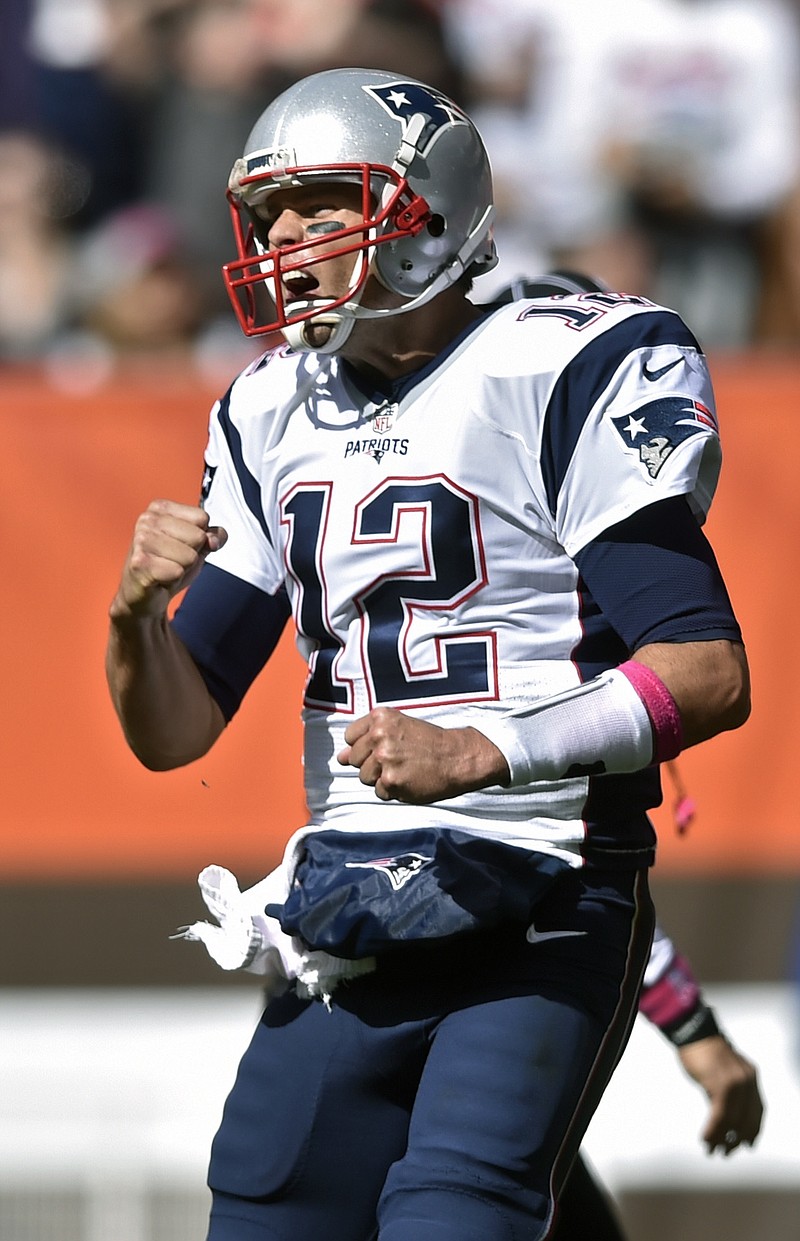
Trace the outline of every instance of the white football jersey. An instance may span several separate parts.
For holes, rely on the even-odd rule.
[[[207,458],[207,506],[213,523],[226,527],[229,541],[208,560],[270,594],[286,584],[309,673],[305,693],[305,778],[312,823],[356,832],[439,824],[556,854],[579,866],[592,825],[587,819],[588,778],[484,790],[425,807],[383,802],[336,758],[348,723],[378,704],[389,705],[447,726],[478,724],[483,713],[503,710],[578,684],[583,629],[575,554],[603,531],[656,500],[685,494],[702,522],[716,486],[720,454],[712,392],[703,354],[679,317],[640,298],[601,293],[520,301],[489,312],[428,367],[394,384],[392,398],[363,390],[352,369],[340,360],[278,348],[245,371],[212,413]],[[635,799],[618,813],[635,821],[625,845],[643,852],[653,844],[644,809]]]

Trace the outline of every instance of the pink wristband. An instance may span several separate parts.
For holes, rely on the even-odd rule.
[[[700,995],[700,989],[688,961],[680,954],[676,954],[664,976],[650,986],[643,987],[640,997],[639,1008],[643,1015],[660,1028],[676,1024],[689,1014],[696,1008]]]
[[[654,763],[660,763],[676,757],[681,752],[683,737],[681,719],[676,703],[661,679],[647,666],[634,660],[629,660],[617,668],[630,682],[647,710],[654,731]]]

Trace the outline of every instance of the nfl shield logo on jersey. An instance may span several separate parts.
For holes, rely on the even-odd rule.
[[[393,422],[393,413],[390,411],[384,411],[374,416],[371,422],[371,429],[377,434],[383,434],[389,431]]]

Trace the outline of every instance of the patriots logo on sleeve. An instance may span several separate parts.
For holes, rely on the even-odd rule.
[[[451,124],[467,124],[467,116],[444,96],[419,84],[406,81],[399,81],[385,86],[363,86],[362,88],[378,102],[388,114],[401,123],[404,138],[412,117],[419,114],[427,117],[427,123],[418,142],[418,149],[424,156],[444,128]]]
[[[652,478],[656,478],[664,464],[678,444],[700,433],[718,433],[718,425],[713,411],[697,399],[670,397],[651,402],[626,415],[612,418],[613,423],[627,449],[634,451]]]

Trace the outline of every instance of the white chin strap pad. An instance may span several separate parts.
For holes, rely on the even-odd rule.
[[[297,352],[314,352],[322,354],[331,354],[337,352],[345,343],[352,331],[355,321],[354,317],[342,315],[338,310],[326,314],[322,312],[311,319],[304,320],[286,326],[281,331],[288,344]],[[312,344],[305,333],[316,325],[330,328],[330,334],[323,344]],[[296,304],[292,312],[301,313],[320,303],[309,302]]]

